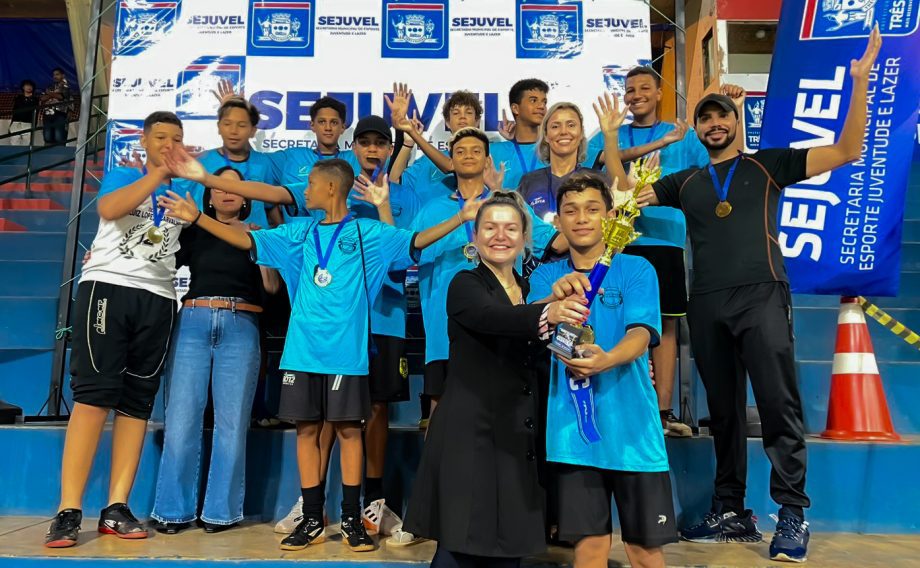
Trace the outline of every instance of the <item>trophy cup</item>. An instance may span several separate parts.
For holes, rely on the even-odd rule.
[[[634,223],[641,213],[636,199],[640,191],[660,178],[660,167],[651,169],[646,167],[643,160],[635,161],[637,184],[633,192],[615,192],[623,195],[622,199],[615,200],[617,207],[615,217],[602,219],[602,238],[605,244],[605,251],[588,275],[591,289],[585,293],[589,308],[596,297],[611,264],[613,257],[641,235],[634,230]],[[557,355],[569,359],[580,356],[578,345],[595,343],[594,330],[587,324],[580,326],[563,323],[556,326],[555,334],[548,348]]]

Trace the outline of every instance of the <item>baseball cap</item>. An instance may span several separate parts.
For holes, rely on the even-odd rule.
[[[709,94],[702,98],[696,105],[694,115],[694,120],[698,119],[701,112],[705,105],[712,103],[718,106],[727,112],[732,111],[738,119],[739,113],[737,108],[732,99],[725,95],[719,94]]]
[[[392,143],[393,139],[390,127],[382,117],[375,115],[369,115],[360,119],[357,123],[353,132],[353,139],[356,139],[363,134],[372,132],[380,134]]]

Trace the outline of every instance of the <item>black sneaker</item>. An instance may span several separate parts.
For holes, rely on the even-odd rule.
[[[351,514],[347,515],[343,514],[341,524],[341,533],[343,537],[343,541],[352,551],[359,552],[375,551],[376,545],[367,532],[360,514]]]
[[[775,532],[769,550],[771,559],[775,560],[801,563],[807,561],[807,550],[810,534],[808,523],[793,514],[781,514],[778,518],[773,516],[777,523]]]
[[[239,526],[239,522],[228,524],[220,524],[210,523],[203,520],[203,528],[205,533],[212,534],[222,532],[230,529]]]
[[[751,510],[746,510],[740,515],[731,511],[723,513],[713,510],[708,513],[702,521],[680,532],[680,539],[687,541],[700,543],[761,542],[762,534],[757,530],[756,519],[753,515]]]
[[[124,539],[140,539],[147,538],[148,532],[146,528],[133,514],[125,503],[115,503],[110,505],[101,511],[98,526],[98,531],[103,534],[114,535]]]
[[[82,511],[78,509],[66,509],[59,512],[54,518],[45,536],[45,546],[51,548],[64,548],[74,546],[77,542],[82,520]]]
[[[312,544],[318,544],[325,541],[324,526],[322,519],[314,517],[305,517],[295,528],[293,532],[282,540],[280,546],[281,550],[301,550]]]
[[[182,531],[191,527],[191,523],[189,522],[178,523],[170,522],[157,522],[152,525],[156,531],[162,534],[173,535],[177,534]]]

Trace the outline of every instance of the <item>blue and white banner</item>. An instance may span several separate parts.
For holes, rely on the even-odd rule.
[[[743,116],[745,137],[745,149],[749,152],[756,152],[760,147],[760,143],[765,105],[766,93],[748,91],[744,100]]]
[[[347,126],[353,125],[358,117],[372,113],[390,117],[383,98],[395,82],[407,82],[415,93],[410,112],[417,110],[431,140],[445,147],[447,135],[440,113],[443,102],[454,90],[467,89],[478,94],[484,107],[483,128],[495,132],[503,110],[510,113],[507,91],[519,79],[537,77],[551,85],[550,102],[573,101],[589,116],[592,103],[606,89],[621,91],[626,71],[651,59],[649,6],[641,0],[376,0],[179,0],[171,1],[121,0],[117,5],[114,55],[111,74],[110,115],[116,121],[139,121],[154,110],[175,110],[185,122],[186,143],[205,148],[220,144],[214,120],[219,101],[213,92],[223,78],[252,100],[263,116],[253,145],[261,152],[316,145],[309,119],[310,104],[325,94],[341,100],[348,107]],[[350,147],[350,130],[341,139],[342,148]]]
[[[894,296],[898,293],[903,215],[920,95],[920,35],[918,31],[920,0],[784,0],[769,82],[761,147],[808,148],[833,144],[841,131],[848,108],[852,86],[849,70],[850,60],[861,57],[873,26],[878,23],[884,43],[870,77],[865,141],[859,161],[786,188],[779,206],[778,220],[779,238],[793,291],[797,293]]]

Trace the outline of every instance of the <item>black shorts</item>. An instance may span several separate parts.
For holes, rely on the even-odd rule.
[[[610,534],[612,530],[611,513],[611,494],[616,501],[623,542],[649,548],[657,547],[678,541],[669,472],[635,472],[604,470],[589,467],[557,464],[558,478],[559,534],[561,539],[575,543],[585,537]]]
[[[79,284],[74,311],[71,362],[71,385],[74,401],[93,406],[113,409],[122,414],[144,420],[149,419],[160,382],[160,375],[169,347],[171,333],[177,309],[176,301],[145,290],[95,281],[86,281]]]
[[[447,370],[448,360],[437,360],[426,364],[424,370],[424,379],[423,394],[434,397],[439,397],[443,395],[446,387]]]
[[[294,422],[339,421],[363,421],[370,417],[371,403],[367,376],[319,374],[293,371],[283,371],[278,418]]]
[[[658,278],[661,316],[666,317],[680,317],[685,316],[687,311],[688,297],[686,283],[686,273],[683,249],[671,246],[640,245],[625,247],[624,253],[642,257],[649,261],[656,271]]]
[[[397,337],[381,335],[373,335],[373,339],[377,352],[370,360],[369,384],[371,401],[375,403],[382,402],[395,402],[408,401],[410,398],[408,376],[408,363],[405,352],[405,339]]]

